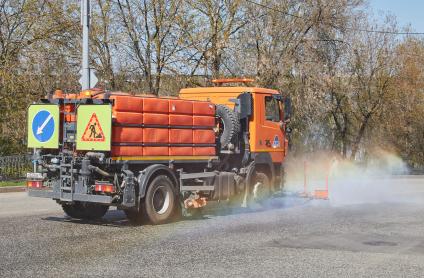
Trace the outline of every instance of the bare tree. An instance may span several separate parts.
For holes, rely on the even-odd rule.
[[[352,76],[353,90],[350,97],[352,102],[353,112],[356,124],[352,142],[351,158],[354,159],[358,151],[367,129],[371,128],[372,121],[381,115],[383,108],[387,103],[393,91],[395,84],[395,77],[397,65],[396,57],[395,53],[397,41],[395,37],[388,33],[370,32],[358,32],[356,36],[351,36],[351,42],[352,50],[349,63],[353,74]],[[369,25],[365,23],[365,26],[359,29],[375,30],[377,26]],[[387,25],[388,31],[394,31],[396,30],[394,25]]]
[[[94,52],[96,57],[94,60],[98,63],[98,71],[103,80],[107,82],[107,89],[117,90],[117,84],[114,71],[114,54],[113,48],[116,48],[116,44],[121,36],[116,31],[116,23],[113,16],[114,11],[113,8],[113,1],[109,0],[97,0],[96,5],[92,5],[94,10],[92,23],[92,35],[94,48]]]
[[[247,23],[245,18],[240,0],[233,1],[223,0],[197,0],[195,1],[185,1],[188,7],[192,16],[186,16],[184,24],[184,28],[188,49],[187,53],[191,76],[202,72],[206,76],[210,75],[214,78],[217,78],[222,74],[223,68],[228,57],[227,52],[232,40],[235,39],[236,35]]]
[[[130,57],[136,61],[136,68],[141,71],[147,83],[148,90],[154,94],[158,95],[163,71],[171,62],[174,54],[179,50],[180,36],[180,32],[177,28],[176,21],[180,14],[180,8],[183,0],[166,1],[164,0],[145,0],[141,1],[119,0],[117,2],[120,14],[120,19],[124,30],[127,36],[126,45],[130,51]]]
[[[39,98],[55,88],[61,80],[70,79],[69,70],[64,74],[61,70],[71,68],[72,62],[69,56],[62,60],[69,53],[61,52],[65,49],[70,49],[73,44],[68,41],[73,39],[68,36],[74,32],[72,16],[67,13],[72,13],[72,9],[65,3],[61,1],[54,2],[48,1],[22,0],[13,1],[5,0],[0,0],[0,114],[0,126],[1,132],[0,137],[1,147],[0,152],[14,152],[24,148],[21,140],[25,137],[25,122],[26,108],[29,103]]]

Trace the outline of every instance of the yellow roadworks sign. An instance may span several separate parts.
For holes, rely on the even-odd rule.
[[[108,105],[80,105],[77,110],[77,150],[87,150],[106,151],[110,151],[111,147],[111,135],[112,113],[111,106],[107,104]]]

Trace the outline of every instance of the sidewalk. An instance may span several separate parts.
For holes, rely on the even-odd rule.
[[[4,193],[17,192],[22,192],[26,191],[26,186],[4,186],[0,187],[0,193]]]

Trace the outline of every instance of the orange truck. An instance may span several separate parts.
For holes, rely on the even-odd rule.
[[[33,171],[27,174],[28,195],[36,197],[44,197],[56,200],[69,217],[81,219],[102,218],[111,205],[124,211],[130,221],[137,222],[147,221],[155,225],[167,222],[180,215],[196,213],[210,201],[230,201],[234,204],[245,207],[257,202],[261,202],[283,186],[284,161],[288,150],[286,126],[290,118],[290,99],[274,90],[244,86],[237,87],[225,85],[229,83],[248,83],[247,79],[214,80],[217,86],[213,87],[181,89],[178,98],[161,98],[150,96],[137,96],[120,92],[106,92],[90,90],[71,95],[58,91],[53,95],[28,108],[28,147],[33,149]]]

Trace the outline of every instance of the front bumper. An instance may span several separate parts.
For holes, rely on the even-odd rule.
[[[28,189],[28,195],[32,197],[38,197],[54,199],[56,200],[65,202],[74,201],[88,202],[104,204],[112,204],[112,197],[103,195],[80,194],[78,193],[64,193],[60,194],[59,192],[56,192],[48,190],[38,190]]]

